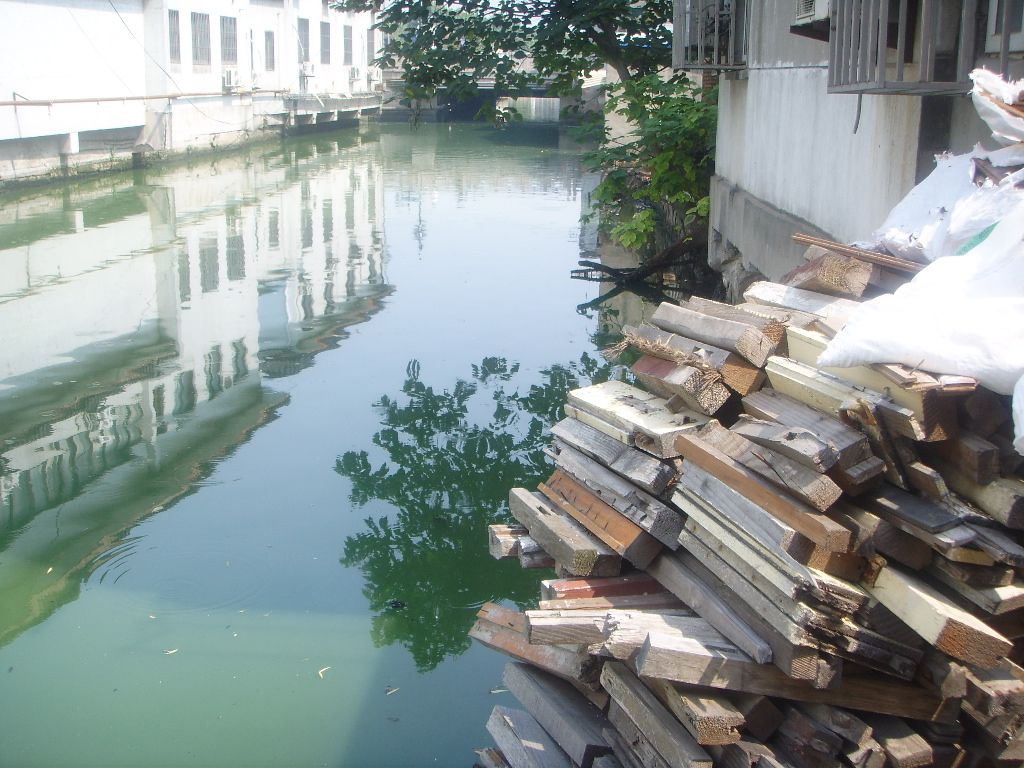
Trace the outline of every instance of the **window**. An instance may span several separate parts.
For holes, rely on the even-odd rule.
[[[746,68],[747,26],[746,0],[677,0],[674,4],[673,37],[673,68],[688,70],[740,70]]]
[[[299,63],[310,62],[309,50],[310,44],[310,38],[309,19],[298,18],[298,59]]]
[[[331,64],[331,26],[330,22],[322,21],[320,24],[320,60],[322,64]]]
[[[237,19],[234,17],[227,17],[221,16],[220,21],[221,64],[237,64]]]
[[[909,3],[914,12],[908,12],[908,3],[885,0],[834,0],[829,61],[829,93],[918,94],[958,93],[970,89],[969,73],[974,64],[976,16],[972,0],[960,3],[923,0]]]
[[[276,66],[275,55],[275,39],[274,32],[270,31],[265,31],[265,43],[264,58],[266,71],[274,71]]]
[[[373,29],[367,29],[366,48],[366,59],[367,57],[366,66],[372,66],[375,58],[374,33]]]
[[[353,28],[349,25],[343,25],[343,65],[353,65]]]
[[[192,43],[192,57],[193,65],[200,66],[207,66],[211,64],[210,14],[192,12],[191,17]]]
[[[1010,52],[1019,52],[1024,50],[1024,35],[1022,31],[1024,19],[1024,0],[990,0],[987,27],[986,52],[999,54],[1001,59],[1000,68],[1005,76],[1006,70],[1004,65]],[[1006,21],[1007,35],[1003,34],[1004,19]]]
[[[169,61],[173,64],[180,64],[181,60],[180,29],[179,14],[178,10],[168,10],[169,57]]]

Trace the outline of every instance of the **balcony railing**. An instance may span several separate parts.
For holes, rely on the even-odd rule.
[[[741,70],[746,68],[747,38],[746,0],[676,0],[675,7],[673,50],[673,68],[688,70]]]

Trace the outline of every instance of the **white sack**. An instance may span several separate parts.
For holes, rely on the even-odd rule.
[[[817,362],[823,367],[841,367],[883,362],[902,363],[932,372],[971,376],[996,393],[1011,394],[1024,373],[1024,203],[1020,203],[983,241],[964,255],[935,261],[894,293],[862,303]]]

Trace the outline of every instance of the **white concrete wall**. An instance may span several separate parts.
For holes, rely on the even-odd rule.
[[[76,170],[137,151],[157,151],[224,146],[262,128],[279,126],[286,109],[281,92],[305,92],[332,96],[371,92],[379,83],[379,70],[368,67],[371,14],[348,14],[329,9],[322,0],[112,0],[0,0],[3,44],[0,48],[0,181]],[[210,63],[194,62],[192,14],[205,14],[209,20]],[[225,60],[220,31],[222,17],[236,19],[236,61]],[[170,61],[169,11],[177,11],[181,60]],[[298,32],[300,18],[309,21],[309,64],[300,63]],[[323,63],[320,23],[330,24],[330,62]],[[265,32],[274,34],[274,67],[268,67],[265,46]],[[225,94],[225,77],[230,69],[238,88]],[[346,26],[352,29],[350,51],[343,50]],[[10,102],[27,100],[53,103],[17,106]]]
[[[901,95],[864,95],[859,102],[857,96],[827,94],[828,43],[796,36],[788,30],[795,21],[794,0],[767,0],[752,5],[747,77],[721,80],[712,220],[713,234],[712,263],[721,266],[738,248],[745,266],[774,279],[798,264],[802,250],[791,243],[788,235],[800,228],[846,242],[866,238],[914,185],[918,159],[921,98]]]

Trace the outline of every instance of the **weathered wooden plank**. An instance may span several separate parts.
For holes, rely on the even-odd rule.
[[[745,290],[743,296],[746,301],[757,304],[787,308],[816,315],[829,320],[831,325],[838,329],[845,324],[850,314],[860,306],[859,302],[839,297],[828,296],[820,293],[766,281],[760,281],[754,283]]]
[[[827,476],[808,468],[769,448],[754,443],[736,432],[724,428],[714,420],[701,428],[698,437],[757,475],[763,480],[786,491],[820,512],[827,510],[842,494],[841,489]]]
[[[1008,397],[996,394],[986,388],[980,387],[976,391],[961,400],[959,404],[959,414],[962,427],[971,432],[983,438],[988,438],[1011,418],[1010,402]]]
[[[666,590],[661,592],[642,595],[631,595],[583,598],[543,599],[538,601],[538,609],[545,610],[591,610],[602,609],[606,610],[617,609],[625,610],[678,609],[687,607],[676,596]]]
[[[559,610],[529,610],[525,611],[526,621],[526,637],[528,642],[535,645],[587,645],[603,642],[602,631],[607,611],[599,609],[593,610]]]
[[[768,697],[758,694],[733,691],[722,692],[734,705],[744,718],[744,731],[760,741],[766,741],[777,729],[783,719],[782,713]],[[677,687],[684,685],[676,683]]]
[[[664,493],[673,483],[678,472],[676,462],[660,459],[638,449],[630,447],[593,427],[575,419],[565,418],[549,430],[556,439],[600,463],[635,485],[655,496]]]
[[[736,305],[721,302],[693,295],[686,301],[685,306],[692,310],[697,311],[709,316],[752,325],[775,343],[779,343],[785,338],[786,325],[774,317],[749,311]]]
[[[516,519],[530,530],[531,536],[550,555],[576,575],[589,576],[613,576],[618,574],[621,568],[621,557],[592,535],[579,523],[550,505],[540,496],[521,488],[514,488],[509,494],[510,511]]]
[[[650,741],[659,754],[671,765],[683,768],[712,768],[712,761],[707,753],[632,672],[620,662],[608,662],[602,672],[601,683],[624,713]]]
[[[956,605],[945,596],[919,579],[893,566],[884,566],[876,575],[873,583],[865,585],[871,594],[897,615],[924,639],[938,649],[958,659],[986,668],[994,667],[1012,646],[1011,642]]]
[[[961,520],[946,509],[927,500],[913,495],[887,484],[883,484],[878,490],[858,498],[857,505],[877,514],[885,519],[896,517],[930,533],[938,533],[955,527],[961,524]]]
[[[736,353],[756,366],[762,367],[769,356],[773,354],[778,346],[778,341],[773,341],[751,323],[719,318],[691,309],[666,303],[662,303],[651,318],[650,322],[661,329],[719,347]]]
[[[846,501],[840,501],[828,514],[855,533],[855,551],[866,557],[871,557],[876,551],[900,562],[915,570],[922,568],[929,564],[933,556],[933,551],[929,545],[914,536],[899,529],[872,513]]]
[[[619,513],[650,534],[664,545],[675,548],[675,540],[682,525],[682,520],[678,513],[663,502],[647,493],[596,461],[556,439],[552,456],[557,467],[589,490]]]
[[[880,459],[873,455],[867,459],[846,469],[835,464],[827,473],[848,496],[858,496],[879,486],[883,480],[887,469],[886,464]]]
[[[483,645],[520,661],[527,662],[550,673],[591,690],[597,690],[597,680],[600,672],[601,660],[586,653],[582,646],[531,645],[522,634],[511,629],[479,618],[469,632],[470,637]]]
[[[814,544],[809,539],[761,508],[712,474],[694,466],[681,479],[673,498],[674,502],[691,517],[700,513],[690,508],[695,502],[703,509],[706,517],[718,518],[728,522],[730,530],[758,546],[777,560],[786,572],[797,574],[810,583],[812,579],[804,565],[814,555]],[[701,524],[707,526],[702,518]]]
[[[539,488],[548,499],[586,528],[612,550],[639,568],[645,568],[662,548],[662,544],[633,522],[622,515],[583,486],[560,471],[556,471],[546,484],[540,484]]]
[[[855,744],[861,744],[872,738],[872,728],[862,720],[847,710],[834,706],[817,703],[801,702],[796,707],[805,715],[841,737]]]
[[[702,360],[721,373],[725,384],[742,396],[758,390],[766,378],[763,370],[731,351],[727,350],[648,325],[637,327],[625,326],[623,330],[624,336],[633,346],[647,354],[685,362],[695,359]]]
[[[766,372],[773,389],[796,399],[829,415],[840,416],[847,408],[847,403],[863,400],[879,410],[886,428],[897,434],[921,441],[946,439],[950,436],[937,426],[930,433],[913,411],[892,402],[881,394],[815,368],[788,358],[772,357],[766,362]]]
[[[739,741],[741,737],[739,729],[744,725],[744,717],[724,695],[694,687],[684,688],[662,680],[649,679],[644,681],[647,686],[675,716],[701,746],[733,744]]]
[[[728,400],[730,393],[722,381],[721,375],[715,370],[709,367],[700,367],[682,364],[645,354],[632,367],[632,371],[650,391],[668,400],[675,396],[681,399],[686,408],[710,415],[716,413]]]
[[[801,402],[771,389],[763,389],[743,398],[743,405],[748,414],[761,419],[775,422],[785,426],[805,429],[832,445],[838,454],[837,466],[844,468],[852,467],[873,457],[866,436],[835,418],[820,412]]]
[[[941,571],[960,583],[973,588],[1003,587],[1013,584],[1016,572],[1014,568],[1004,564],[982,565],[976,565],[951,561],[937,554],[931,561],[929,570],[933,569]]]
[[[1024,582],[1018,581],[1002,586],[972,586],[965,583],[955,576],[940,568],[928,567],[925,572],[947,587],[976,605],[990,615],[998,615],[1024,607]]]
[[[865,716],[865,721],[872,726],[874,739],[880,744],[893,768],[919,768],[933,763],[932,748],[925,739],[918,734],[899,718],[881,717],[872,714]]]
[[[1024,548],[1003,532],[992,528],[972,524],[968,526],[974,531],[976,537],[974,543],[978,548],[982,549],[998,562],[1005,563],[1016,568],[1024,568]]]
[[[663,587],[651,576],[642,572],[636,572],[613,577],[589,578],[551,579],[541,581],[541,599],[584,598],[635,595],[664,591]]]
[[[528,531],[524,525],[490,524],[488,528],[489,554],[496,559],[518,558],[520,549],[520,539],[528,536]]]
[[[620,705],[613,700],[609,703],[608,717],[613,727],[604,732],[605,737],[613,746],[614,755],[628,768],[674,768],[671,764],[659,754],[642,730],[633,723]]]
[[[985,485],[978,484],[960,472],[953,466],[945,462],[939,462],[937,466],[950,488],[978,506],[993,518],[1009,528],[1020,530],[1024,530],[1024,480],[1017,478],[999,478]]]
[[[735,647],[704,619],[692,613],[688,616],[681,612],[677,614],[660,611],[644,610],[613,610],[607,612],[603,630],[604,639],[600,650],[601,655],[625,661],[631,661],[651,631],[676,632],[688,637],[698,638],[710,647],[720,646],[730,648]]]
[[[988,440],[962,429],[958,434],[949,440],[934,444],[935,451],[949,465],[955,468],[974,483],[980,485],[985,485],[997,479],[1000,475],[1000,449]]]
[[[781,495],[770,486],[737,462],[706,443],[688,435],[680,435],[676,442],[678,450],[687,460],[727,482],[736,490],[823,548],[835,552],[848,552],[850,543],[850,532],[834,521],[796,500]],[[688,470],[684,467],[684,476]]]
[[[955,436],[958,430],[955,401],[936,390],[920,390],[904,388],[870,366],[856,366],[839,368],[818,366],[817,362],[830,340],[821,333],[791,327],[787,332],[790,358],[857,386],[890,398],[895,404],[912,412],[921,425],[929,440],[946,440]]]
[[[503,675],[504,684],[560,747],[579,768],[589,768],[596,757],[612,752],[611,748],[600,732],[609,725],[607,718],[596,707],[574,688],[562,680],[526,664],[512,662],[506,665]]]
[[[834,465],[839,458],[837,452],[833,446],[809,430],[796,427],[789,427],[773,422],[761,420],[745,414],[741,414],[738,421],[729,429],[757,444],[775,451],[816,472],[824,472]]]
[[[708,420],[708,416],[692,411],[670,411],[664,399],[620,381],[609,381],[571,391],[566,406],[566,414],[585,421],[579,414],[586,413],[630,435],[633,442],[637,447],[663,458],[671,458],[678,455],[673,442],[678,435],[694,430]],[[586,422],[600,429],[600,423]]]
[[[757,664],[739,650],[710,649],[691,639],[665,633],[652,632],[636,657],[636,668],[641,677],[650,677],[719,689],[741,691],[797,701],[823,703],[863,711],[872,711],[926,720],[947,720],[956,718],[958,707],[951,705],[925,689],[878,675],[845,677],[840,685],[833,689],[816,689],[806,681],[794,680],[772,665]]]
[[[516,768],[572,768],[572,761],[558,746],[530,713],[498,705],[495,707],[487,723],[487,730],[495,740],[505,757]]]
[[[647,570],[664,585],[738,647],[742,649],[759,663],[766,663],[772,660],[772,648],[739,617],[731,606],[723,600],[707,585],[699,579],[676,558],[666,552],[651,562]]]

